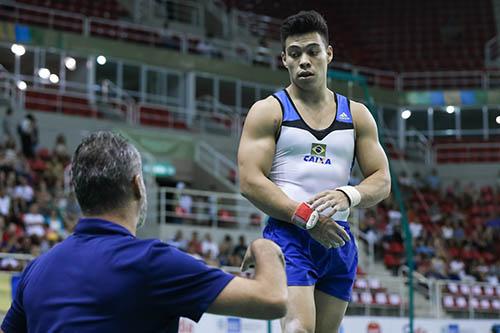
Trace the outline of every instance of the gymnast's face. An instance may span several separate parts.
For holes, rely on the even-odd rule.
[[[282,54],[282,59],[284,66],[288,69],[291,82],[299,87],[306,90],[320,86],[326,81],[326,76],[328,64],[333,60],[333,50],[331,46],[327,44],[318,32],[306,33],[307,34],[293,35],[288,37],[285,42],[285,50]]]

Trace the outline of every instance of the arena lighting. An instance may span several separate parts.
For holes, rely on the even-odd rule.
[[[41,68],[38,70],[38,74],[40,78],[45,79],[49,79],[51,73],[50,73],[49,69],[45,68]]]
[[[496,123],[500,125],[500,116],[497,116],[496,119]]]
[[[103,56],[101,55],[97,57],[97,62],[99,65],[103,65],[105,64],[107,60],[105,56]]]
[[[50,74],[49,79],[51,83],[56,84],[59,82],[59,77],[55,74]]]
[[[405,110],[401,113],[401,117],[406,120],[407,119],[411,117],[412,112],[409,110]]]
[[[16,56],[20,56],[24,55],[26,51],[24,47],[24,46],[17,44],[12,44],[11,49],[11,50]]]
[[[27,89],[27,85],[25,81],[18,81],[17,84],[18,89],[22,90],[23,91]]]
[[[65,67],[69,70],[74,71],[76,68],[76,60],[74,58],[70,57],[66,57],[64,60],[65,64]]]
[[[455,107],[450,105],[446,107],[446,112],[450,114],[451,114],[455,112]]]

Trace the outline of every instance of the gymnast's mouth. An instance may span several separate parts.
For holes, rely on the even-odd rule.
[[[314,75],[314,73],[308,71],[304,71],[297,74],[299,75],[296,75],[300,78],[305,78],[310,77]]]

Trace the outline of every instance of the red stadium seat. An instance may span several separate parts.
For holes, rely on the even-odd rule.
[[[455,302],[453,296],[449,295],[445,295],[443,298],[443,303],[444,307],[450,309],[455,307]]]
[[[393,306],[397,306],[401,305],[401,296],[393,293],[389,295],[389,304]]]
[[[460,296],[455,299],[457,309],[458,308],[463,309],[467,308],[468,304],[466,298],[462,296]]]
[[[375,304],[380,305],[386,305],[388,304],[388,300],[387,295],[385,292],[377,292],[375,295]]]
[[[455,283],[451,283],[451,282],[447,284],[447,288],[449,292],[453,294],[457,294],[459,293],[459,289],[457,284]]]
[[[367,291],[368,292],[362,292],[361,295],[360,299],[362,304],[369,305],[373,304],[374,302],[373,296],[372,293]]]
[[[359,289],[367,289],[368,287],[368,285],[367,280],[360,278],[359,278],[355,280],[354,288]]]

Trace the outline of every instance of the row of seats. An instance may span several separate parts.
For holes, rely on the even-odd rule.
[[[379,280],[375,278],[366,278],[368,279],[361,278],[357,278],[355,281],[354,286],[354,290],[365,290],[367,289],[373,292],[380,291],[384,291],[387,289],[383,287],[382,286],[380,280]]]
[[[30,89],[25,92],[25,105],[26,109],[39,111],[61,113],[86,117],[95,117],[97,114],[97,110],[89,104],[88,100],[84,97],[60,93],[56,91]]]
[[[72,93],[62,93],[57,90],[30,88],[25,93],[25,107],[30,110],[59,113],[87,117],[105,118],[106,116],[94,103],[90,103],[86,96]],[[185,130],[189,129],[184,115],[171,112],[167,107],[153,104],[138,104],[137,110],[139,113],[139,124],[144,125]],[[231,119],[223,118],[219,115],[215,113],[205,119],[222,128],[230,129],[232,125]],[[127,110],[125,103],[109,99],[106,105],[121,114],[125,118]]]
[[[359,292],[353,291],[351,302],[355,304],[364,305],[378,305],[387,307],[388,306],[393,307],[397,307],[401,306],[402,302],[400,295],[392,293],[381,292],[377,292],[373,293],[368,291],[363,292]]]
[[[482,312],[496,312],[500,311],[500,299],[495,299],[491,300],[485,299],[480,300],[476,298],[471,298],[469,302],[467,301],[466,297],[462,296],[457,297],[449,295],[445,295],[443,298],[443,305],[446,310],[451,311],[468,311],[470,305],[475,311]]]
[[[489,144],[486,146],[477,145],[465,146],[456,146],[452,147],[446,146],[436,146],[435,150],[437,162],[441,164],[456,163],[491,163],[500,162],[500,146],[492,146]]]
[[[495,297],[500,298],[500,286],[485,286],[475,285],[471,286],[464,284],[459,284],[449,282],[446,287],[446,292],[450,293],[454,295],[463,295],[468,296],[471,294],[474,296],[478,296]]]
[[[479,69],[484,68],[484,44],[496,34],[494,13],[491,1],[471,2],[467,0],[419,1],[400,1],[338,0],[334,5],[321,1],[308,2],[308,8],[314,8],[324,15],[328,22],[332,43],[335,48],[336,60],[376,68],[400,71],[453,70]],[[304,9],[303,2],[285,0],[251,2],[239,0],[225,0],[228,6],[272,17],[283,18]],[[270,24],[265,29],[265,20],[261,20],[255,33],[268,38],[273,35],[275,24]]]
[[[70,12],[77,13],[87,16],[91,16],[112,19],[129,16],[128,11],[116,0],[103,0],[99,1],[83,0],[67,0],[63,1],[49,0],[16,0],[18,2],[30,5]]]

